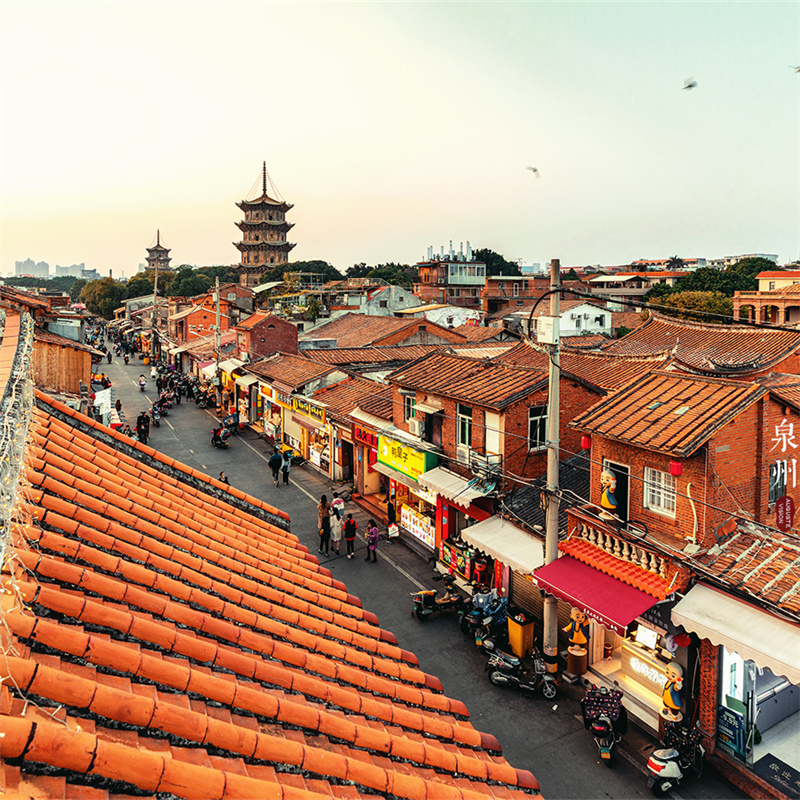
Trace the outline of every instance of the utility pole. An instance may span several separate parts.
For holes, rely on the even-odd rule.
[[[154,264],[155,264],[153,302],[151,330],[151,360],[157,361],[157,344],[156,340],[157,336],[157,309],[158,269],[159,259],[156,258]],[[160,229],[157,233],[157,246],[160,245]]]
[[[216,310],[215,321],[215,331],[214,348],[216,365],[215,372],[215,383],[217,402],[218,406],[221,400],[220,379],[220,367],[221,333],[220,306],[219,275],[215,280],[215,289],[214,298]]]
[[[549,377],[546,508],[545,564],[549,564],[558,557],[559,496],[559,458],[560,372],[560,266],[560,260],[552,259],[550,266],[550,314],[553,326],[553,336],[549,348]],[[551,673],[557,673],[558,639],[557,600],[554,596],[548,594],[544,596],[543,619],[543,655],[547,671]]]

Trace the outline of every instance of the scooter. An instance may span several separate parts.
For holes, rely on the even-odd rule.
[[[138,383],[139,383],[140,392],[144,392],[147,385],[147,380],[142,377],[141,376]]]
[[[680,727],[677,723],[665,723],[664,743],[668,747],[653,751],[647,763],[649,773],[647,785],[656,797],[661,797],[669,790],[677,787],[684,778],[691,774],[699,778],[703,771],[705,751],[701,743],[701,735],[699,730]]]
[[[230,433],[225,427],[212,429],[212,436],[211,443],[214,448],[228,448],[229,444]]]
[[[508,602],[507,598],[498,596],[495,589],[487,594],[483,593],[473,598],[472,607],[463,616],[461,622],[461,628],[474,638],[476,645],[481,646],[490,639],[495,639],[503,634],[507,627],[507,614]]]
[[[148,411],[148,413],[156,427],[160,427],[160,415],[158,410],[155,405],[152,405]]]
[[[623,692],[617,689],[611,690],[606,687],[598,687],[592,684],[587,690],[581,702],[581,706],[585,728],[592,732],[601,759],[609,767],[613,766],[617,759],[619,744],[628,727],[628,718],[627,711],[622,703]]]
[[[485,668],[488,672],[488,678],[491,683],[497,686],[512,686],[522,691],[533,692],[541,688],[543,696],[549,700],[555,699],[557,692],[557,686],[555,676],[547,672],[543,658],[539,650],[534,648],[529,659],[521,659],[515,655],[498,649],[494,650],[490,655]]]
[[[437,575],[433,580],[444,581],[446,585],[446,591],[444,595],[437,598],[437,589],[423,590],[410,593],[413,599],[412,614],[416,616],[419,621],[426,621],[433,613],[452,611],[460,612],[463,608],[465,602],[462,596],[453,589],[455,578],[450,575]]]

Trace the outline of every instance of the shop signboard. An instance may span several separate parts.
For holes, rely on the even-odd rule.
[[[472,561],[467,555],[465,551],[459,547],[451,545],[446,542],[440,542],[440,556],[439,560],[447,567],[467,580],[469,580],[471,569]]]
[[[413,536],[432,550],[435,546],[435,524],[426,517],[418,513],[408,506],[401,506],[400,521],[401,526]]]
[[[273,397],[273,392],[272,388],[268,385],[263,383],[259,383],[259,394],[268,400],[271,400]]]
[[[745,717],[725,705],[719,705],[717,716],[717,741],[727,747],[736,755],[741,758],[745,758]]]
[[[286,394],[273,387],[273,398],[276,403],[288,409],[293,409],[292,399],[291,395]]]
[[[369,447],[377,450],[379,437],[373,432],[354,424],[353,429],[353,434],[354,440]]]
[[[631,644],[624,640],[621,655],[623,673],[630,678],[660,697],[667,680],[665,669],[666,665],[643,647]]]
[[[437,462],[436,454],[420,451],[395,441],[385,436],[380,436],[378,449],[380,462],[415,480],[422,474],[435,466]]]
[[[292,397],[292,408],[302,415],[319,422],[325,423],[326,419],[325,409],[310,402],[307,398],[301,397]]]
[[[795,510],[794,499],[785,495],[777,499],[776,506],[776,525],[781,532],[788,532],[792,527],[792,523]]]

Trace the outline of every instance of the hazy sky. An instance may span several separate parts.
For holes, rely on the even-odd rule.
[[[212,2],[16,3],[0,2],[2,77],[2,231],[0,273],[12,274],[15,260],[34,259],[64,265],[80,262],[105,274],[133,274],[159,228],[176,264],[238,264],[237,202],[250,194],[264,161],[280,193],[292,204],[294,260],[324,259],[343,270],[356,262],[414,262],[425,259],[428,247],[467,242],[528,263],[560,258],[563,265],[620,264],[638,258],[718,256],[754,252],[777,253],[783,263],[800,257],[800,74],[789,68],[800,65],[800,2],[358,2]],[[693,91],[681,89],[690,76],[699,84]]]

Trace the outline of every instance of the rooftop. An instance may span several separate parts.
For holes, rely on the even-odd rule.
[[[517,335],[509,331],[502,327],[489,327],[480,325],[462,324],[451,329],[464,336],[468,342],[477,343],[499,338],[503,336],[518,338]]]
[[[316,362],[302,356],[281,353],[277,353],[264,359],[246,364],[246,370],[254,375],[270,380],[277,380],[283,385],[294,388],[299,388],[334,371],[334,367]]]
[[[621,339],[609,342],[605,351],[617,354],[640,355],[673,349],[677,360],[691,369],[723,375],[729,375],[767,369],[800,350],[800,331],[774,329],[736,325],[718,325],[680,320],[653,313],[646,322]]]
[[[312,341],[320,339],[328,339],[335,340],[338,347],[359,347],[378,343],[383,339],[406,328],[423,324],[428,331],[452,341],[465,341],[464,337],[436,324],[426,320],[347,313],[300,336],[300,341]]]
[[[581,430],[652,451],[677,457],[689,457],[716,433],[752,404],[764,396],[768,390],[758,384],[713,378],[690,376],[675,372],[654,371],[599,402],[578,416],[570,425]]]
[[[375,416],[388,420],[392,419],[393,387],[389,384],[380,383],[363,378],[352,376],[341,382],[318,390],[314,394],[314,398],[325,403],[329,414],[344,419],[357,407]]]
[[[391,373],[386,379],[404,387],[450,397],[469,404],[500,409],[540,388],[547,380],[547,370],[513,366],[502,363],[498,360],[476,359],[445,353],[433,353]]]

